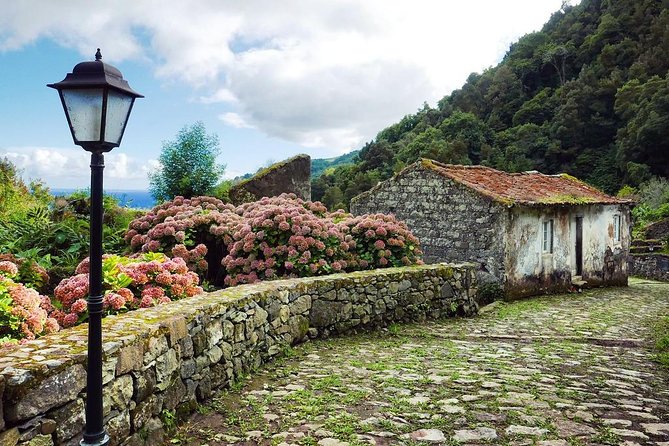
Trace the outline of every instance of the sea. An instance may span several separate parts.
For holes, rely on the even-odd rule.
[[[155,206],[155,201],[148,190],[125,190],[105,189],[104,193],[115,197],[119,201],[119,205],[125,207],[136,209],[150,209]],[[58,196],[66,196],[76,191],[80,191],[82,189],[50,188],[50,194]]]

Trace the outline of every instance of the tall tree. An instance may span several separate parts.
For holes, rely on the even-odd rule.
[[[207,135],[203,122],[197,122],[191,126],[186,126],[179,131],[175,140],[163,143],[162,151],[159,158],[160,168],[155,172],[149,174],[150,192],[157,201],[165,201],[180,195],[187,198],[211,193],[224,171],[225,166],[217,164],[216,159],[220,152],[218,137],[214,134]]]

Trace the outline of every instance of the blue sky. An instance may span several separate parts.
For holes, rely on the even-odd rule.
[[[538,28],[561,6],[561,0],[498,0],[388,2],[381,0],[289,0],[282,2],[255,0],[242,2],[214,0],[174,1],[142,0],[45,2],[37,0],[5,3],[0,21],[0,152],[22,169],[25,180],[40,178],[52,187],[88,187],[88,155],[72,143],[58,95],[45,84],[60,81],[79,61],[92,60],[96,48],[101,47],[104,60],[120,69],[132,88],[146,96],[136,102],[121,146],[106,156],[105,186],[111,189],[146,189],[147,173],[157,168],[161,142],[172,139],[183,126],[202,120],[209,132],[218,134],[222,148],[219,162],[227,165],[226,177],[233,177],[302,152],[317,158],[328,158],[359,148],[384,127],[421,107],[425,100],[432,105],[451,90],[462,85],[469,73],[497,64],[512,41]]]

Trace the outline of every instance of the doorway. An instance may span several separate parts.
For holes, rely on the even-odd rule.
[[[583,268],[583,217],[576,217],[575,224],[575,250],[576,276],[582,276]]]

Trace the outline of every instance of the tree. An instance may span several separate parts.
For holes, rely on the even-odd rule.
[[[218,138],[215,134],[207,135],[203,122],[197,122],[191,126],[186,126],[180,130],[175,140],[164,142],[159,160],[161,166],[158,171],[149,174],[150,191],[155,200],[162,201],[172,199],[179,195],[188,198],[211,193],[224,171],[225,166],[216,164],[216,158],[220,151]]]

